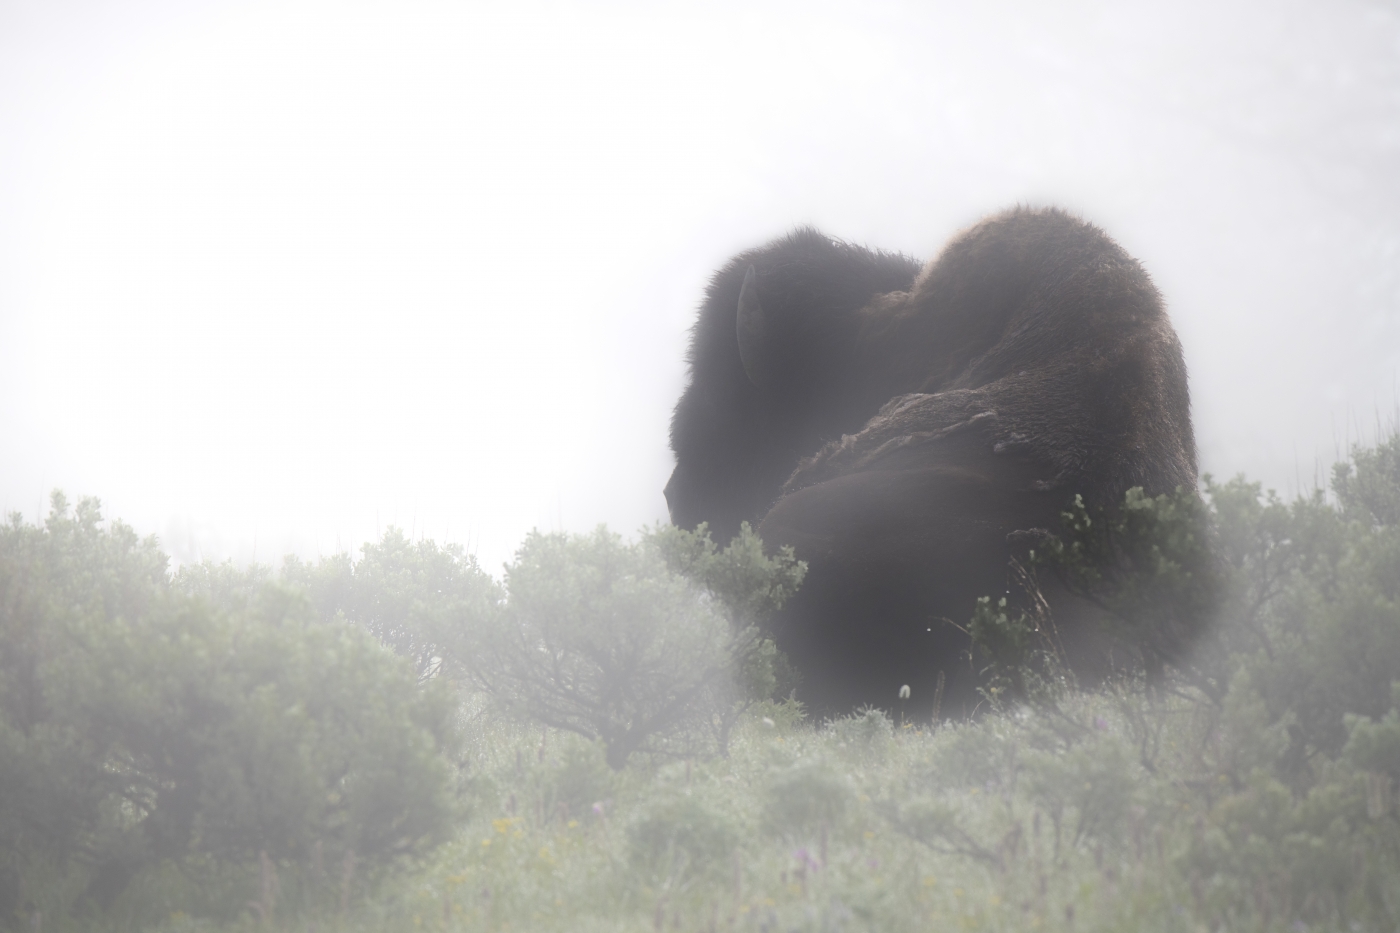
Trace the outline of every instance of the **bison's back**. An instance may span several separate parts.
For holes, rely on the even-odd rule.
[[[1046,482],[1075,487],[1094,505],[1113,505],[1134,485],[1154,495],[1196,483],[1196,459],[1184,358],[1160,295],[1142,266],[1098,228],[1061,210],[1014,208],[959,234],[920,274],[909,293],[897,302],[875,302],[864,311],[859,369],[893,398],[914,393],[945,399],[907,409],[899,425],[883,424],[884,435],[901,429],[910,434],[942,431],[978,412],[995,412],[998,426],[991,443],[1042,462]]]

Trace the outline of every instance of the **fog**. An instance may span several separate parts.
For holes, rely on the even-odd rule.
[[[668,413],[683,385],[685,337],[707,276],[732,253],[808,222],[839,238],[928,258],[958,229],[1012,203],[1064,205],[1105,228],[1152,272],[1186,348],[1203,471],[1247,474],[1285,492],[1310,487],[1350,440],[1368,437],[1396,405],[1400,350],[1400,7],[1393,3],[810,3],[601,4],[49,2],[0,4],[0,509],[38,518],[50,489],[101,496],[107,512],[159,537],[176,560],[270,558],[353,549],[388,526],[464,545],[495,571],[530,528],[584,530],[602,521],[623,532],[665,517]]]

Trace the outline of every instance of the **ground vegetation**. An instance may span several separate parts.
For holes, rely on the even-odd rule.
[[[782,691],[772,654],[750,688],[742,672],[764,653],[732,650],[800,580],[800,566],[742,539],[723,548],[703,537],[657,529],[630,543],[608,534],[531,537],[499,584],[457,553],[391,536],[373,547],[402,559],[397,579],[401,616],[368,623],[313,580],[353,578],[369,555],[327,566],[169,568],[157,545],[101,518],[95,504],[57,501],[43,526],[12,519],[0,537],[0,891],[9,928],[55,930],[743,930],[1384,931],[1400,922],[1400,524],[1400,436],[1390,435],[1338,466],[1330,488],[1286,500],[1242,478],[1203,483],[1207,538],[1181,497],[1130,495],[1115,515],[1074,509],[1025,570],[1099,601],[1105,625],[1200,625],[1194,654],[1171,653],[1088,688],[1058,663],[1049,619],[990,596],[967,623],[985,693],[975,717],[916,717],[873,710],[816,722]],[[696,685],[696,671],[723,670],[731,686],[718,708],[695,689],[686,728],[659,729],[620,759],[603,733],[546,720],[516,693],[472,678],[480,632],[494,626],[538,651],[553,617],[579,619],[560,656],[635,642],[637,704],[661,702]],[[696,740],[720,710],[733,713],[725,742]],[[1206,624],[1200,606],[1225,607]]]

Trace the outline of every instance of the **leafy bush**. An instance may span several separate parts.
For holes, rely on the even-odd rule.
[[[1384,715],[1391,705],[1391,685],[1400,670],[1400,525],[1379,520],[1387,514],[1385,503],[1400,496],[1400,473],[1394,469],[1400,436],[1395,434],[1375,449],[1355,449],[1351,462],[1339,465],[1334,473],[1341,509],[1331,507],[1319,492],[1285,507],[1273,496],[1260,500],[1257,486],[1238,480],[1227,486],[1208,486],[1219,505],[1223,540],[1236,543],[1227,554],[1234,569],[1231,599],[1218,648],[1232,670],[1246,673],[1239,690],[1257,698],[1268,723],[1284,730],[1289,740],[1278,758],[1281,779],[1301,789],[1315,781],[1313,762],[1337,757],[1347,741],[1347,715],[1375,718]]]
[[[653,798],[636,815],[628,826],[628,839],[633,865],[657,881],[674,883],[692,874],[720,874],[731,866],[733,853],[742,836],[722,801],[714,802],[694,793],[673,792]]]
[[[390,649],[409,660],[421,680],[435,674],[460,643],[457,633],[464,620],[478,619],[489,613],[502,597],[500,586],[458,545],[439,546],[431,540],[412,542],[398,528],[390,527],[379,542],[363,545],[360,560],[352,562],[347,554],[336,555],[311,565],[289,557],[282,568],[281,580],[305,592],[320,620],[330,622],[340,617],[365,629]]]
[[[112,904],[139,873],[172,863],[196,874],[262,861],[277,864],[350,858],[371,867],[441,840],[454,811],[448,757],[455,743],[453,698],[438,683],[419,688],[411,670],[354,628],[314,623],[304,598],[253,573],[242,579],[232,569],[191,571],[171,583],[159,547],[117,522],[104,528],[96,501],[84,499],[73,513],[57,494],[44,527],[26,526],[17,515],[0,532],[0,885],[0,917],[62,890],[100,905]]]
[[[733,675],[708,685],[701,700],[705,719],[720,755],[727,755],[733,730],[739,719],[757,703],[786,699],[788,713],[801,710],[794,696],[800,677],[771,639],[761,635],[770,617],[795,593],[805,576],[807,564],[796,559],[792,547],[784,547],[772,555],[766,555],[762,541],[746,521],[737,536],[721,550],[710,538],[705,523],[692,532],[668,526],[653,532],[649,540],[658,549],[670,569],[695,583],[721,608],[729,620],[731,633],[747,645],[737,656]]]
[[[1341,506],[1346,519],[1390,527],[1400,526],[1400,432],[1395,432],[1371,448],[1358,445],[1352,449],[1350,462],[1335,464],[1333,472],[1333,487]]]
[[[1168,664],[1182,674],[1196,674],[1190,663],[1191,651],[1216,618],[1223,580],[1211,547],[1207,508],[1194,489],[1182,489],[1150,498],[1139,488],[1129,489],[1120,507],[1091,515],[1079,497],[1064,518],[1063,534],[1042,540],[1040,558],[1073,593],[1104,609],[1111,621],[1109,632],[1119,651],[1140,657],[1146,672],[1156,680]],[[1218,687],[1208,678],[1194,678],[1207,690]]]
[[[543,815],[560,819],[585,815],[596,805],[600,805],[611,797],[614,774],[607,764],[603,753],[597,744],[579,740],[567,741],[570,736],[565,736],[561,753],[547,764],[538,777],[539,806]]]
[[[803,760],[779,771],[769,781],[764,802],[764,815],[769,831],[779,835],[786,835],[801,839],[838,826],[855,802],[855,794],[849,783],[826,762],[815,760]]]
[[[829,727],[839,744],[852,746],[863,755],[877,758],[887,750],[894,733],[893,723],[883,711],[877,708],[865,708],[849,716],[839,718],[830,722]]]
[[[980,672],[984,679],[983,694],[998,705],[1005,699],[1023,700],[1040,698],[1047,680],[1053,681],[1066,664],[1050,628],[1041,626],[1029,613],[1008,608],[1008,598],[1002,597],[993,605],[991,597],[985,596],[978,599],[967,630],[978,656],[987,658],[986,665]]]
[[[779,604],[796,586],[804,569],[789,553],[768,559],[749,529],[721,552],[704,535],[669,528],[648,533],[633,545],[602,529],[589,536],[531,534],[507,569],[505,606],[469,621],[462,629],[467,670],[474,683],[519,716],[603,742],[610,766],[620,769],[635,751],[694,753],[700,732],[711,731],[723,752],[735,719],[750,699],[766,699],[776,686],[775,651],[750,621]]]
[[[1152,498],[1133,487],[1118,507],[1090,512],[1079,496],[1064,514],[1058,535],[1039,529],[1013,533],[1010,597],[980,597],[965,630],[972,640],[974,661],[982,664],[982,693],[995,706],[1024,701],[1052,706],[1081,680],[1092,687],[1119,676],[1145,674],[1152,683],[1161,684],[1168,668],[1218,698],[1225,690],[1218,665],[1199,665],[1196,647],[1209,637],[1218,618],[1226,576],[1213,547],[1210,511],[1195,490],[1181,489]],[[1061,633],[1045,592],[1052,580],[1061,590],[1057,603],[1067,594],[1079,601],[1075,630]]]
[[[794,594],[805,576],[807,564],[796,560],[792,547],[784,547],[772,556],[765,553],[763,542],[745,521],[738,535],[722,550],[710,539],[707,526],[703,524],[692,533],[669,525],[648,534],[648,541],[657,548],[670,569],[696,582],[717,601],[736,632],[762,623]]]
[[[1344,757],[1356,767],[1374,774],[1386,776],[1391,782],[1400,781],[1400,679],[1392,684],[1392,708],[1379,720],[1352,714],[1347,715],[1346,724],[1349,735],[1343,750]],[[1389,805],[1379,805],[1371,809],[1388,811]]]

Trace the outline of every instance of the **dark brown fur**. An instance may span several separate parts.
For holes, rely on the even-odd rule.
[[[803,697],[819,712],[840,712],[866,702],[890,708],[901,684],[912,686],[916,707],[929,709],[940,670],[955,705],[974,695],[965,634],[944,619],[966,625],[977,597],[1006,592],[1007,536],[1016,530],[1057,527],[1059,513],[1077,493],[1092,507],[1112,507],[1135,485],[1152,495],[1196,484],[1196,467],[1185,366],[1160,296],[1141,266],[1100,230],[1062,211],[1016,208],[962,232],[919,273],[905,257],[874,253],[803,231],[736,258],[714,277],[693,333],[690,384],[677,405],[671,433],[678,466],[666,490],[674,521],[687,527],[708,520],[717,540],[727,540],[744,519],[755,523],[768,546],[791,544],[811,566],[806,586],[775,622],[775,636],[804,677]],[[757,389],[741,365],[734,331],[740,283],[752,263],[767,325],[762,355],[768,389]]]

